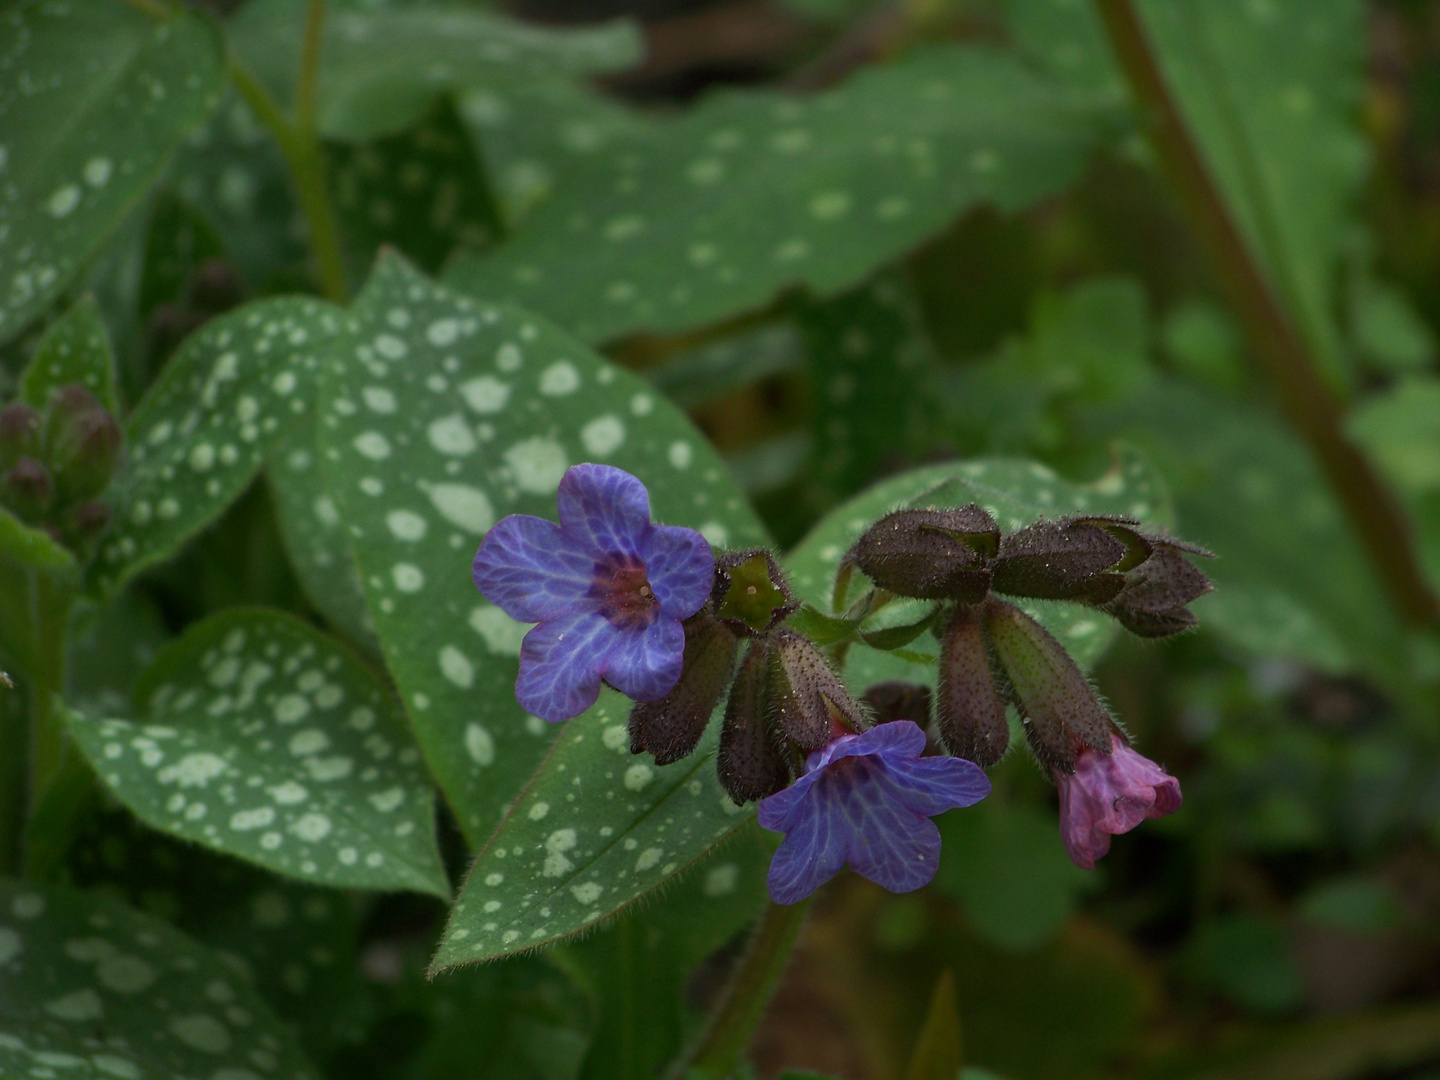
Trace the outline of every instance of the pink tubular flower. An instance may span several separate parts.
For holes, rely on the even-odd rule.
[[[1095,861],[1109,851],[1111,836],[1131,831],[1143,820],[1159,818],[1180,808],[1182,798],[1178,780],[1164,772],[1160,766],[1132,749],[1119,735],[1112,735],[1112,753],[1106,754],[1087,747],[1079,751],[1073,773],[1054,772],[1060,795],[1060,825],[1063,841],[1071,860],[1082,869],[1094,869]]]

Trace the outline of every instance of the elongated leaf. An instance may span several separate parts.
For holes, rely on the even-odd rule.
[[[0,202],[0,339],[9,339],[59,295],[146,189],[183,137],[202,123],[218,102],[224,76],[220,40],[206,19],[180,6],[165,20],[152,19],[123,4],[93,3],[55,4],[26,0],[7,9],[0,52],[0,129],[6,133],[0,160],[6,186]]]
[[[753,807],[737,807],[716,781],[714,761],[721,724],[714,718],[693,755],[665,768],[629,753],[628,699],[605,689],[596,707],[565,725],[552,751],[472,866],[432,965],[434,971],[527,950],[572,935],[645,896],[712,851],[754,815]]]
[[[51,394],[62,386],[73,383],[82,383],[112,412],[117,410],[114,362],[105,328],[97,305],[92,297],[87,296],[75,305],[46,331],[34,357],[21,378],[21,399],[40,411],[48,405]]]
[[[198,1076],[236,1080],[262,1075],[284,1080],[308,1080],[316,1075],[300,1051],[289,1029],[278,1021],[263,1000],[216,955],[166,923],[91,893],[0,879],[0,1073],[9,1076],[63,1076],[86,1080],[184,1080]]]
[[[825,296],[855,285],[976,204],[989,202],[1013,211],[1073,182],[1097,133],[1097,117],[1005,55],[978,48],[936,48],[860,73],[844,86],[808,99],[762,91],[713,95],[681,120],[655,126],[647,137],[624,140],[569,178],[509,241],[489,254],[458,259],[448,276],[457,287],[478,295],[512,299],[545,314],[588,341],[604,341],[635,330],[679,331],[764,305],[787,286],[802,284]]]
[[[288,425],[304,414],[315,387],[319,353],[339,326],[334,308],[318,300],[284,298],[255,302],[210,323],[188,339],[126,422],[128,469],[111,493],[117,517],[91,572],[101,590],[110,591],[142,569],[171,557],[185,542],[213,520],[246,488],[272,447],[284,438]]]
[[[1349,211],[1368,166],[1366,145],[1353,123],[1361,108],[1365,54],[1365,6],[1357,0],[1315,0],[1305,4],[1255,3],[1250,0],[1148,0],[1140,6],[1167,80],[1210,169],[1256,256],[1332,378],[1344,381],[1349,370],[1333,317],[1333,289],[1338,259],[1350,230]]]
[[[319,72],[317,122],[324,137],[355,142],[393,133],[413,124],[442,91],[464,86],[511,83],[555,73],[598,73],[623,70],[640,60],[640,36],[629,23],[616,22],[596,27],[555,29],[525,24],[479,8],[410,6],[400,10],[336,10],[327,18]],[[245,6],[230,24],[231,42],[248,67],[263,79],[281,101],[293,100],[306,6],[293,0],[260,0]]]
[[[384,257],[354,307],[347,337],[333,352],[318,435],[327,482],[359,567],[377,634],[425,756],[468,837],[478,846],[540,760],[556,730],[523,712],[513,698],[520,642],[526,628],[483,600],[474,590],[470,567],[481,537],[499,517],[516,511],[554,517],[554,493],[565,468],[580,461],[608,462],[635,472],[649,488],[655,519],[699,528],[714,545],[763,543],[764,533],[697,430],[643,381],[608,363],[542,321],[517,310],[480,303],[437,286],[394,256]]]
[[[435,847],[433,797],[396,704],[370,669],[332,640],[289,616],[261,609],[237,609],[204,620],[163,652],[136,689],[141,721],[88,718],[71,713],[70,729],[92,766],[116,797],[152,826],[302,880],[355,888],[420,890],[446,896],[449,887]]]
[[[53,570],[74,565],[73,555],[44,531],[30,528],[3,507],[0,507],[0,555],[25,565]]]
[[[1163,529],[1173,524],[1173,514],[1162,481],[1146,461],[1132,451],[1124,451],[1108,473],[1087,486],[1063,479],[1044,465],[1016,460],[988,459],[928,466],[888,479],[838,507],[825,517],[785,559],[796,592],[823,612],[831,612],[831,584],[842,556],[868,526],[891,510],[904,506],[960,506],[975,502],[989,511],[1004,530],[1015,530],[1044,517],[1081,513],[1132,515]],[[1092,665],[1114,639],[1118,628],[1107,615],[1078,605],[1017,601],[1062,641],[1081,666]],[[873,683],[893,678],[934,686],[936,644],[922,636],[909,647],[928,661],[923,663],[865,648],[852,648],[847,655],[846,675],[857,692]]]

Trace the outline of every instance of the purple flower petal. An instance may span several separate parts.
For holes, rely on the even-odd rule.
[[[527,633],[522,644],[516,694],[519,704],[528,711],[548,721],[566,720],[587,710],[598,699],[603,663],[622,633],[600,614],[591,612],[568,618],[542,622]]]
[[[594,601],[587,597],[594,580],[595,557],[575,544],[554,522],[528,515],[511,515],[502,519],[487,533],[475,557],[472,572],[475,585],[484,597],[521,622],[539,622],[594,609]]]
[[[1074,774],[1055,774],[1060,794],[1060,825],[1063,842],[1072,861],[1083,869],[1094,869],[1095,861],[1109,852],[1111,837],[1131,830],[1148,818],[1157,818],[1177,810],[1181,804],[1180,783],[1152,761],[1132,749],[1118,736],[1112,736],[1112,753],[1105,754],[1087,747],[1078,754]]]
[[[847,861],[853,871],[895,893],[910,892],[932,881],[938,867],[941,844],[938,828],[927,817],[913,813],[890,797],[879,778],[884,766],[868,763],[866,769],[843,804],[848,820]]]
[[[880,724],[861,734],[842,736],[833,740],[818,752],[813,752],[807,762],[807,769],[826,766],[846,757],[876,754],[893,755],[909,758],[918,758],[927,746],[924,732],[914,722],[902,720]],[[816,753],[820,755],[818,763],[814,764]]]
[[[651,701],[663,697],[674,688],[681,675],[684,649],[684,628],[678,620],[661,617],[642,630],[621,632],[617,629],[615,639],[603,661],[601,672],[608,683],[634,700]]]
[[[646,565],[648,580],[659,602],[664,617],[683,619],[693,615],[707,601],[714,582],[714,556],[709,544],[700,533],[687,528],[658,525],[652,527],[644,538],[640,556]]]
[[[992,785],[982,769],[972,762],[961,758],[943,756],[897,761],[888,757],[884,759],[887,766],[878,781],[888,789],[890,798],[916,814],[927,817],[973,805],[988,795]]]
[[[777,904],[794,904],[808,896],[843,868],[846,856],[844,825],[824,802],[806,800],[800,804],[799,813],[792,819],[784,840],[776,851],[767,875],[767,883],[771,897]],[[763,808],[769,799],[760,801]]]
[[[577,545],[597,555],[623,554],[645,558],[640,546],[651,525],[648,491],[636,477],[620,469],[586,462],[569,468],[560,481],[557,497],[560,526]]]

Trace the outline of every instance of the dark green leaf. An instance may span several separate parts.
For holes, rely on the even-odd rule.
[[[151,826],[303,880],[353,888],[418,890],[448,897],[448,884],[435,847],[433,798],[399,710],[383,684],[363,662],[309,626],[281,613],[257,609],[232,609],[194,626],[162,652],[137,689],[140,720],[94,719],[71,713],[70,731],[110,791]]]
[[[7,134],[0,159],[6,180],[0,223],[0,340],[11,338],[58,297],[143,193],[183,137],[201,124],[218,103],[225,73],[219,37],[205,18],[179,6],[165,20],[152,19],[121,3],[54,4],[28,0],[11,5],[3,16],[3,44],[0,48],[0,125]]]
[[[960,1019],[953,975],[948,969],[938,978],[931,996],[929,1007],[906,1072],[906,1080],[955,1080],[962,1064]]]
[[[472,844],[481,845],[543,755],[556,730],[521,710],[513,698],[520,642],[526,629],[475,593],[470,567],[481,537],[501,515],[517,512],[554,516],[556,485],[568,465],[587,460],[613,464],[636,473],[648,487],[656,520],[696,527],[714,544],[752,545],[764,541],[764,533],[699,432],[644,381],[606,362],[543,321],[518,310],[461,297],[420,276],[396,256],[383,258],[353,308],[348,334],[333,354],[319,429],[321,459],[365,587],[371,616],[425,756]],[[591,727],[581,718],[566,730]],[[594,812],[586,800],[576,812]]]
[[[106,330],[94,299],[87,296],[47,329],[34,357],[21,379],[21,399],[38,410],[44,410],[55,390],[72,383],[82,383],[112,412],[117,411],[114,363]]]
[[[0,556],[28,566],[51,570],[69,567],[74,564],[73,554],[42,530],[30,528],[4,508],[0,506]]]
[[[786,287],[803,283],[824,296],[852,287],[972,206],[987,202],[1015,210],[1066,186],[1077,177],[1095,135],[1095,117],[1003,54],[981,49],[936,48],[860,73],[843,87],[806,99],[762,91],[715,94],[679,121],[656,125],[645,138],[630,139],[573,174],[507,243],[486,256],[459,258],[448,276],[458,287],[482,295],[514,299],[554,319],[588,341],[605,341],[634,330],[680,331],[763,306]]]
[[[185,542],[216,518],[247,487],[270,450],[285,437],[288,427],[304,414],[315,389],[320,353],[339,326],[336,309],[320,301],[295,297],[255,302],[209,323],[187,340],[126,422],[128,469],[110,492],[117,514],[92,573],[102,591],[112,590],[140,570],[173,556]]]
[[[11,1076],[65,1076],[94,1080],[181,1080],[195,1076],[240,1080],[261,1074],[283,1080],[308,1080],[315,1075],[290,1034],[260,997],[217,956],[167,924],[90,893],[0,879],[0,1073]]]

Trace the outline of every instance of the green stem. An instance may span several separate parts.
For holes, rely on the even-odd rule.
[[[308,4],[297,84],[295,110],[295,128],[302,136],[313,139],[315,132],[316,93],[320,55],[326,11],[326,0],[309,0]]]
[[[29,797],[32,815],[59,771],[65,755],[65,732],[63,723],[55,712],[55,705],[64,693],[65,640],[73,594],[69,584],[45,572],[37,571],[34,576],[34,657],[29,673],[30,707],[30,770]]]
[[[671,1075],[684,1078],[693,1071],[709,1077],[729,1077],[741,1063],[755,1030],[787,966],[809,905],[808,900],[789,906],[768,902],[744,957],[701,1038],[681,1060]]]
[[[1157,155],[1197,237],[1207,255],[1285,416],[1310,448],[1405,623],[1424,627],[1440,621],[1440,602],[1431,591],[1414,550],[1413,539],[1400,504],[1343,429],[1343,410],[1264,272],[1256,262],[1209,171],[1168,86],[1132,0],[1095,0],[1111,45],[1124,72]]]
[[[317,268],[322,294],[332,302],[343,303],[347,300],[346,280],[338,226],[329,197],[322,147],[313,129],[307,134],[287,119],[264,86],[232,56],[229,63],[231,78],[259,120],[271,133],[285,158],[308,230],[311,250]]]

